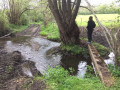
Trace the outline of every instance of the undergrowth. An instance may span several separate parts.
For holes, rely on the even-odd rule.
[[[105,90],[108,88],[106,87],[101,83],[99,79],[95,77],[87,78],[82,79],[75,76],[72,76],[68,74],[70,73],[66,70],[63,70],[65,69],[61,67],[58,67],[54,68],[48,68],[48,74],[46,75],[44,75],[45,80],[46,78],[47,85],[49,89],[50,90]]]
[[[80,47],[79,45],[70,45],[68,44],[64,45],[66,44],[61,44],[61,49],[64,50],[65,50],[71,53],[72,54],[77,54],[88,55],[88,49]]]
[[[108,48],[107,48],[104,46],[97,43],[93,43],[93,44],[98,51],[101,56],[103,57],[107,54],[108,54],[109,51]]]
[[[116,65],[114,66],[111,64],[108,65],[108,66],[110,73],[111,71],[112,77],[113,75],[115,79],[115,83],[111,88],[111,90],[120,90],[120,67]]]
[[[41,25],[41,30],[40,35],[47,36],[48,39],[59,41],[60,39],[57,25],[54,23],[51,24],[50,22],[49,25],[48,23],[46,27],[43,26],[45,25]]]
[[[109,87],[105,87],[105,85],[101,83],[100,79],[94,75],[90,73],[93,73],[93,68],[90,66],[87,67],[87,73],[86,73],[84,78],[83,79],[79,77],[73,76],[69,74],[71,72],[69,72],[62,67],[58,66],[55,68],[48,68],[47,70],[47,74],[45,74],[42,76],[38,76],[34,77],[34,80],[38,80],[42,81],[40,80],[44,81],[45,84],[46,82],[47,88],[49,90],[120,90],[120,85],[119,87],[120,81],[120,79],[118,75],[115,79],[115,84]],[[110,66],[110,70],[114,71],[112,69],[114,68]],[[72,73],[72,68],[71,71]],[[119,71],[120,73],[120,70]]]
[[[10,24],[9,27],[12,32],[20,32],[26,29],[29,25],[18,25]]]
[[[110,53],[109,52],[108,48],[107,48],[104,46],[98,43],[93,42],[93,44],[92,42],[93,46],[96,46],[94,47],[98,50],[99,54],[103,57],[107,55],[106,54]],[[87,41],[89,40],[86,38],[81,37],[80,39]]]
[[[120,67],[116,65],[114,66],[110,64],[109,63],[108,67],[111,73],[114,77],[120,77]]]

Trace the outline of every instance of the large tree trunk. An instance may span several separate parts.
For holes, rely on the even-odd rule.
[[[80,44],[79,33],[80,35],[79,29],[76,23],[74,21],[73,25],[68,25],[64,24],[66,25],[63,24],[62,26],[57,26],[59,27],[60,37],[61,41],[65,44]]]
[[[79,44],[80,42],[79,36],[80,32],[78,27],[75,21],[75,19],[77,15],[78,11],[81,1],[82,0],[76,0],[72,3],[71,4],[71,0],[48,0],[49,5],[50,9],[54,16],[59,29],[60,37],[61,41],[65,44]]]

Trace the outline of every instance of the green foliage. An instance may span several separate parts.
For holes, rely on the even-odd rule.
[[[62,50],[65,50],[73,54],[78,54],[87,55],[88,54],[88,50],[79,46],[80,45],[68,45],[62,44],[61,47]]]
[[[98,51],[99,53],[102,57],[106,56],[106,53],[107,55],[109,51],[108,48],[107,48],[104,46],[98,43],[93,43],[95,42],[92,43]],[[88,41],[88,39],[86,38],[79,38],[86,41]]]
[[[108,48],[107,48],[104,46],[97,43],[93,43],[93,44],[98,51],[101,56],[103,57],[109,52]]]
[[[85,78],[94,78],[94,71],[93,67],[88,65],[87,68],[86,75],[85,73]]]
[[[19,32],[24,30],[29,26],[27,25],[18,25],[10,24],[9,27],[10,30],[14,32]]]
[[[115,77],[115,84],[112,86],[111,86],[109,90],[120,90],[120,77]]]
[[[109,63],[108,67],[110,71],[114,77],[120,77],[120,67],[118,66],[114,66],[110,64]]]
[[[38,10],[32,10],[27,12],[27,15],[31,21],[32,22],[38,22],[43,21],[43,16],[40,9],[36,9]]]
[[[4,29],[8,28],[8,24],[9,24],[7,17],[1,10],[0,13],[0,30],[3,29]]]
[[[48,73],[49,74],[45,75],[44,76],[47,81],[47,83],[49,90],[106,90],[107,88],[102,84],[98,78],[88,78],[82,79],[75,76],[70,76],[68,72],[69,71],[64,70],[64,68],[60,67],[55,67],[57,68],[52,68],[54,69],[50,68],[48,69]]]
[[[67,70],[63,70],[65,69],[58,66],[55,68],[48,68],[48,74],[46,78],[45,76],[46,79],[51,81],[52,80],[53,80],[58,83],[60,82],[64,82],[65,78],[69,76],[69,72]],[[58,77],[59,77],[59,78],[58,79]]]
[[[93,7],[94,10],[96,14],[113,14],[117,13],[117,9],[120,8],[116,6],[115,3],[111,3],[109,4],[105,4],[94,6]],[[87,9],[85,8],[80,8],[78,13],[82,15],[88,15],[92,13]]]
[[[9,23],[7,17],[4,12],[0,11],[0,36],[2,36],[8,33],[7,29],[8,31],[9,29]]]
[[[120,63],[120,56],[118,56],[117,59]]]
[[[47,36],[49,34],[45,31],[42,31],[39,33],[43,36]]]
[[[27,14],[23,14],[20,19],[19,21],[19,25],[28,25],[29,23],[29,16],[28,18]]]
[[[41,31],[40,33],[41,35],[45,35],[49,38],[47,39],[56,40],[60,40],[59,35],[58,28],[56,24],[54,23],[50,24],[52,23],[48,23],[46,27],[45,28],[43,24],[41,27]]]

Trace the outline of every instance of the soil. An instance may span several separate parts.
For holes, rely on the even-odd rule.
[[[0,31],[0,37],[1,37],[11,32],[8,30],[4,30],[2,31]],[[0,29],[1,30],[1,27]]]
[[[33,78],[29,78],[28,76],[24,74],[22,69],[22,65],[25,64],[29,65],[31,71],[33,75],[41,75],[39,71],[38,72],[35,66],[34,62],[28,61],[23,59],[23,57],[22,57],[20,52],[19,51],[15,51],[11,53],[10,53],[5,52],[5,51],[2,46],[0,49],[0,90],[23,90],[27,89],[28,90],[44,90],[42,89],[46,88],[46,86],[44,82],[43,81],[39,81],[36,83]],[[26,85],[26,87],[23,86]],[[38,84],[40,85],[37,85]],[[30,87],[32,88],[29,88]]]
[[[6,50],[4,50],[4,47],[1,41],[0,45],[1,43],[0,50],[0,90],[42,90],[46,88],[46,86],[44,82],[40,80],[38,81],[34,80],[34,79],[29,77],[23,73],[23,68],[21,68],[25,65],[27,65],[27,67],[29,67],[31,72],[33,76],[37,75],[41,75],[41,73],[36,69],[35,64],[35,63],[31,61],[25,60],[24,59],[21,54],[21,52],[17,51],[15,51],[11,53],[6,52]],[[32,36],[37,36],[40,34],[38,33],[40,30],[40,25],[32,25],[25,30],[21,32],[16,34],[16,36],[29,36],[34,37]]]

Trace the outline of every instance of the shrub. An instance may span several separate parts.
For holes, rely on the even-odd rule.
[[[8,29],[9,25],[7,17],[4,13],[1,12],[0,15],[0,36],[2,36],[8,33]]]
[[[93,43],[93,44],[98,51],[101,56],[103,57],[109,52],[108,48],[107,48],[104,46],[97,43]]]
[[[95,78],[88,78],[82,79],[75,76],[70,76],[68,72],[69,71],[63,70],[65,69],[61,67],[58,67],[54,68],[49,68],[48,71],[48,75],[44,75],[44,76],[47,81],[47,83],[49,90],[106,90],[107,88],[101,83],[99,79],[94,77]]]
[[[77,54],[88,55],[88,49],[84,48],[82,48],[78,45],[70,45],[66,44],[68,45],[62,44],[61,47],[62,50],[65,50],[73,54]]]
[[[99,53],[102,57],[106,56],[106,53],[107,55],[109,51],[108,48],[107,48],[104,46],[98,43],[93,43],[93,44],[98,51]],[[86,38],[81,37],[80,39],[87,41],[89,40]]]
[[[110,71],[114,77],[120,77],[120,67],[118,66],[114,66],[110,64],[109,63],[108,67]]]
[[[88,65],[87,68],[86,75],[85,73],[85,78],[91,78],[95,76],[94,70],[93,67]]]
[[[40,33],[41,35],[45,35],[49,38],[47,39],[56,40],[60,40],[59,35],[58,28],[56,24],[54,23],[50,24],[52,23],[48,23],[46,27],[45,28],[43,24],[41,27],[41,31]]]
[[[28,25],[29,23],[29,16],[28,18],[27,14],[23,14],[20,19],[18,24],[21,25]]]

